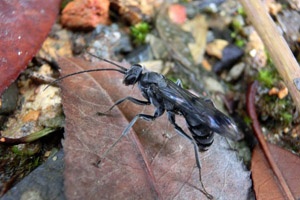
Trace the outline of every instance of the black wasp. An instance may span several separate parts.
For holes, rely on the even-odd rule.
[[[199,150],[202,151],[206,150],[213,143],[214,137],[214,132],[234,140],[238,140],[238,131],[234,122],[227,116],[217,109],[209,98],[198,97],[186,90],[182,88],[180,81],[175,83],[167,79],[161,74],[155,72],[147,71],[139,64],[134,64],[128,69],[111,61],[96,57],[119,68],[94,69],[82,71],[70,74],[60,78],[57,81],[61,80],[67,77],[82,73],[98,71],[116,71],[125,75],[123,82],[126,86],[138,84],[138,87],[142,94],[145,100],[141,100],[128,96],[117,101],[110,109],[103,113],[103,114],[111,110],[116,106],[127,100],[139,105],[148,105],[152,104],[156,109],[153,115],[142,114],[138,114],[135,116],[124,130],[121,135],[107,151],[103,155],[97,164],[98,165],[105,157],[108,152],[117,144],[120,139],[126,135],[138,119],[143,119],[148,121],[152,121],[161,116],[165,112],[167,112],[168,119],[174,127],[178,134],[190,141],[193,145],[195,153],[196,163],[199,170],[199,178],[203,188],[203,192],[208,198],[212,198],[212,196],[206,192],[201,179],[201,164],[199,158]],[[181,127],[176,123],[175,116],[180,115],[185,118],[188,128],[191,133],[192,137],[185,133]]]

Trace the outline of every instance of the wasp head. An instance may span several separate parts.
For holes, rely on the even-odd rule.
[[[138,82],[142,74],[143,69],[141,65],[137,64],[135,64],[131,66],[125,74],[125,76],[123,82],[126,85],[133,85],[137,82]]]

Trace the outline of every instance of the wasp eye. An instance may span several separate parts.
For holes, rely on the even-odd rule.
[[[135,80],[137,80],[136,76],[127,76],[123,79],[125,80],[123,81],[125,85],[132,85],[136,83],[137,81]]]
[[[123,83],[126,85],[132,85],[136,83],[139,79],[143,69],[142,69],[141,65],[137,64],[132,65],[131,67],[125,75],[125,77]]]

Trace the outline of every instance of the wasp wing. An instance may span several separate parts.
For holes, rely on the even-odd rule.
[[[202,125],[207,127],[211,130],[222,135],[237,141],[238,130],[234,122],[227,116],[216,108],[213,103],[209,98],[199,97],[182,88],[176,84],[166,79],[166,83],[167,83],[165,87],[159,87],[158,89],[162,97],[174,106],[176,110],[182,113],[185,117],[187,121],[191,126],[195,126]]]
[[[187,112],[196,114],[200,114],[204,112],[208,112],[210,110],[212,111],[217,109],[213,106],[213,102],[209,99],[204,97],[199,97],[182,88],[173,82],[167,79],[166,78],[166,83],[167,83],[165,87],[159,87],[158,90],[160,91],[160,95],[181,110]]]

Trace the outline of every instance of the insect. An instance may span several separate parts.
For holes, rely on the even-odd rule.
[[[201,178],[201,165],[199,157],[199,151],[205,151],[213,143],[214,137],[214,132],[233,140],[237,140],[238,130],[234,122],[227,116],[217,109],[209,98],[199,97],[182,88],[180,80],[175,83],[167,79],[161,74],[154,72],[145,70],[140,64],[134,64],[128,69],[118,64],[106,59],[98,58],[118,68],[94,69],[76,72],[62,77],[55,81],[59,81],[68,77],[87,72],[104,71],[116,71],[124,75],[123,83],[127,86],[137,84],[142,96],[146,99],[142,100],[129,96],[125,97],[119,100],[106,111],[102,115],[108,112],[118,105],[126,101],[130,101],[133,103],[140,105],[152,105],[155,107],[155,111],[153,115],[149,115],[140,113],[135,116],[124,130],[119,138],[106,150],[97,164],[97,167],[109,152],[123,137],[127,135],[132,127],[138,119],[152,121],[161,116],[166,112],[168,117],[169,122],[173,125],[177,133],[185,138],[193,144],[195,154],[196,164],[199,170],[199,177],[203,190],[200,190],[209,198],[213,197],[206,191]],[[177,114],[184,117],[191,136],[189,135],[177,124],[175,118]],[[95,57],[97,56],[90,54]]]

